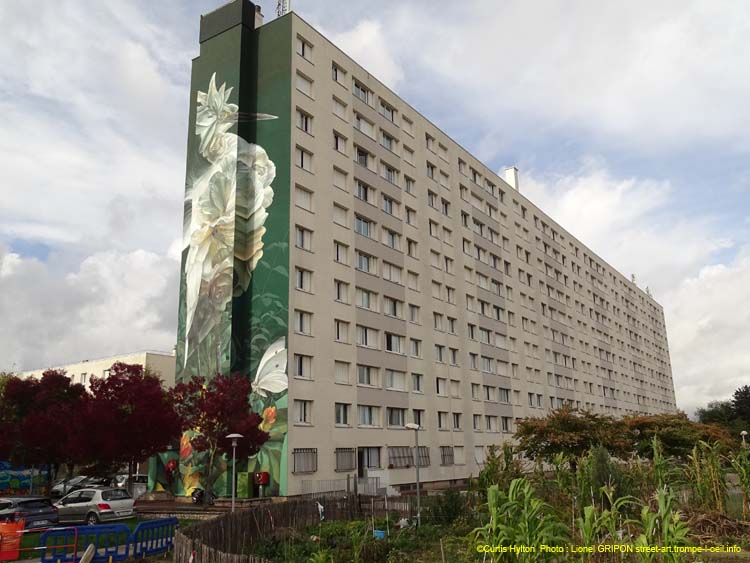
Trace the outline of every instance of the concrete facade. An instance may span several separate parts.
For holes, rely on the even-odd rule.
[[[516,168],[499,177],[294,13],[293,28],[290,239],[288,495],[317,490],[350,474],[379,478],[382,487],[414,483],[411,453],[415,433],[404,428],[405,423],[418,422],[423,453],[422,482],[456,482],[479,472],[488,446],[511,439],[517,418],[543,415],[564,404],[612,415],[671,412],[676,408],[663,310],[657,302],[574,237],[520,193]]]
[[[63,365],[53,366],[23,372],[18,375],[22,377],[40,377],[48,369],[64,370],[74,383],[80,383],[89,388],[92,377],[107,377],[109,370],[114,363],[119,362],[130,364],[140,364],[161,378],[166,387],[173,387],[175,383],[175,356],[166,352],[142,351],[101,358],[86,360]]]

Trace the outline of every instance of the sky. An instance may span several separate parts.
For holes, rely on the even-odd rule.
[[[293,0],[292,8],[457,141],[498,172],[517,164],[522,192],[618,270],[637,279],[664,306],[678,407],[689,413],[710,401],[728,398],[736,387],[750,383],[750,78],[750,5],[742,1],[591,2],[582,0],[378,1],[320,2]],[[198,51],[199,16],[219,6],[222,0],[139,0],[111,2],[96,0],[4,0],[0,5],[4,33],[0,43],[0,321],[0,370],[22,370],[143,349],[171,350],[175,343],[190,66]],[[276,17],[276,2],[262,1],[266,22]]]

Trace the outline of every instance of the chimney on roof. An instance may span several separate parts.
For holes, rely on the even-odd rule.
[[[518,176],[518,169],[516,166],[512,166],[505,169],[504,178],[507,183],[515,190],[519,191]]]
[[[255,27],[256,29],[263,25],[264,16],[263,16],[260,5],[256,5],[255,8]]]

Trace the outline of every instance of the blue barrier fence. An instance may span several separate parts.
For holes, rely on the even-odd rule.
[[[173,537],[178,524],[177,518],[167,518],[139,523],[132,532],[126,524],[108,524],[50,529],[40,534],[38,548],[41,554],[41,563],[78,563],[88,545],[93,544],[96,548],[93,563],[122,562],[130,557],[139,558],[164,553],[173,549]]]

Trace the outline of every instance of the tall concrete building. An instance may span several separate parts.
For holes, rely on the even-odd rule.
[[[511,439],[518,418],[542,415],[565,404],[615,416],[676,410],[663,308],[525,197],[515,167],[497,175],[293,12],[265,24],[250,1],[237,0],[201,18],[201,54],[193,62],[177,370],[177,380],[218,372],[239,371],[254,380],[253,409],[261,414],[270,439],[248,463],[247,472],[268,471],[271,493],[289,495],[341,486],[350,475],[396,489],[414,487],[413,433],[405,424],[419,424],[421,481],[436,484],[459,482],[481,469],[488,447]]]

